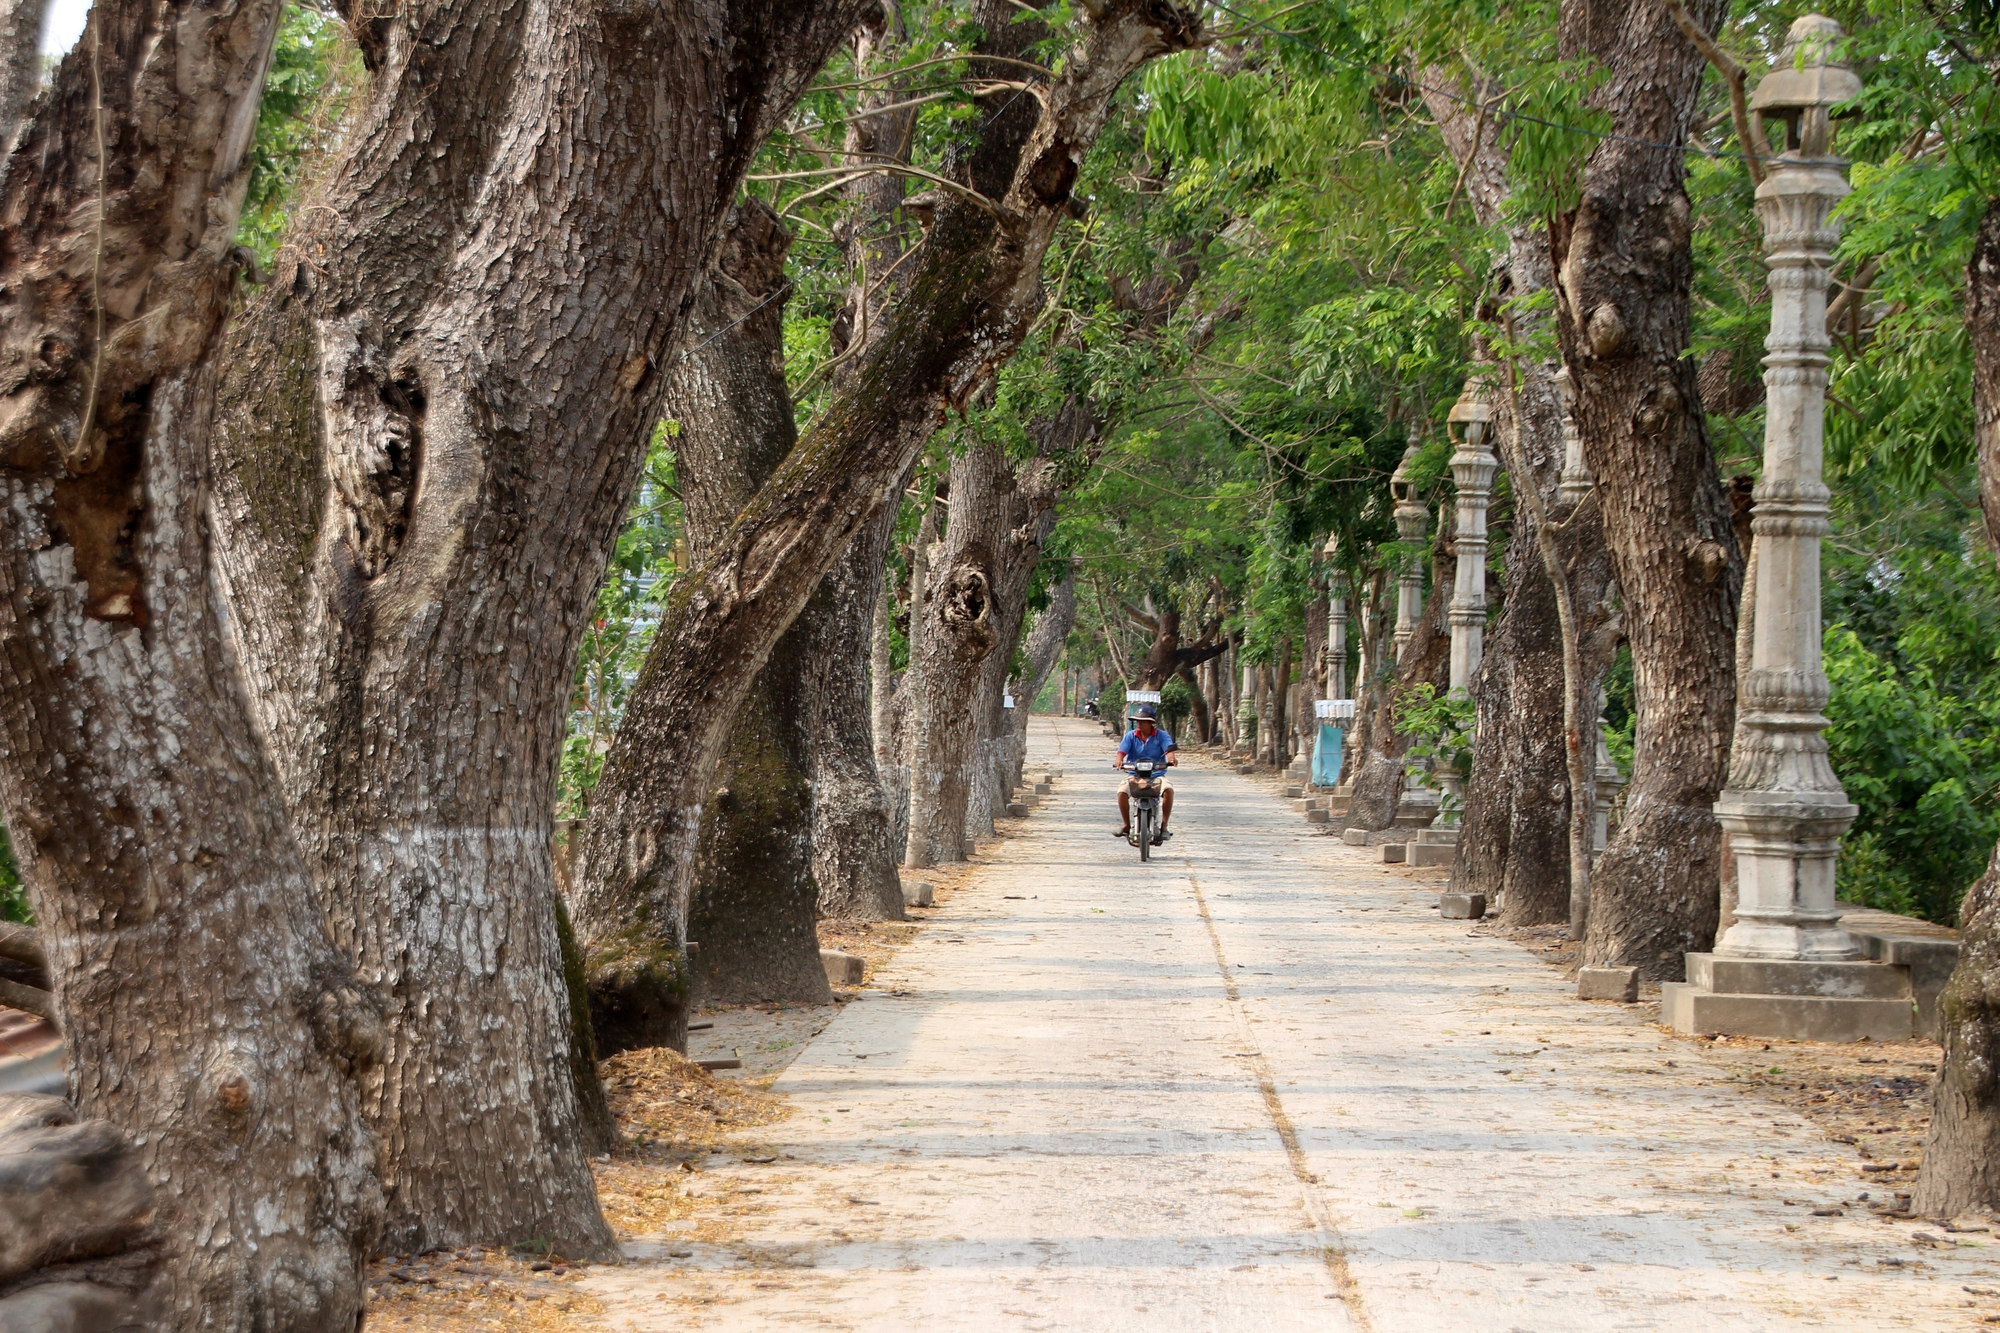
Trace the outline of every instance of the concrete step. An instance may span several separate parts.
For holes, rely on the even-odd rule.
[[[1417,841],[1408,844],[1407,864],[1419,867],[1449,867],[1455,861],[1457,850],[1456,844]]]
[[[1885,963],[1901,965],[1908,969],[1917,1006],[1919,1034],[1934,1038],[1940,1036],[1936,1003],[1957,962],[1960,948],[1957,932],[1937,924],[1852,904],[1837,903],[1843,914],[1840,925],[1853,937],[1865,956]]]
[[[1729,994],[1895,1000],[1908,1004],[1913,995],[1908,968],[1872,961],[1845,962],[1776,961],[1730,958],[1708,953],[1687,953],[1687,982],[1705,991]]]
[[[1910,999],[1862,999],[1842,997],[1727,993],[1710,992],[1683,981],[1662,985],[1660,1022],[1690,1036],[1717,1032],[1755,1038],[1822,1042],[1905,1041],[1914,1035],[1914,1005]]]

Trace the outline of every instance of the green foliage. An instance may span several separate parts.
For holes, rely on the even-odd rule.
[[[32,924],[33,917],[27,901],[25,890],[11,847],[11,840],[4,826],[0,826],[0,920]]]
[[[1947,922],[1953,920],[1963,891],[1982,873],[2000,829],[1993,793],[2000,770],[2000,690],[1969,699],[1940,692],[1936,679],[1923,669],[1905,672],[1871,651],[1852,630],[1836,626],[1826,634],[1826,668],[1833,687],[1827,736],[1833,760],[1849,796],[1863,812],[1843,842],[1838,872],[1842,897],[1887,910]]]
[[[1511,91],[1505,132],[1510,150],[1510,176],[1519,186],[1511,202],[1515,213],[1530,217],[1569,212],[1579,203],[1584,161],[1599,141],[1594,134],[1610,132],[1612,118],[1591,104],[1591,98],[1603,81],[1605,70],[1587,61],[1549,62],[1531,70]]]
[[[1940,921],[1953,920],[1962,891],[1981,873],[2000,828],[1995,792],[2000,781],[2000,572],[1984,542],[1977,508],[1958,495],[1977,484],[1968,466],[1913,496],[1870,475],[1853,476],[1836,496],[1833,534],[1826,546],[1823,602],[1827,620],[1826,667],[1831,684],[1828,739],[1835,770],[1862,814],[1843,844],[1839,875],[1843,897]]]
[[[650,440],[643,481],[632,511],[620,535],[598,598],[596,615],[585,632],[579,654],[569,726],[563,744],[559,768],[558,819],[583,817],[625,704],[651,646],[661,610],[687,562],[683,511],[676,477],[673,444],[680,434],[678,422],[662,421]]]
[[[1636,697],[1632,658],[1629,646],[1621,644],[1612,664],[1606,671],[1600,686],[1605,701],[1600,715],[1604,722],[1603,734],[1609,756],[1623,774],[1629,777],[1632,771],[1636,728]]]
[[[1169,679],[1161,689],[1161,701],[1159,707],[1159,725],[1178,740],[1182,729],[1193,708],[1194,694],[1185,681],[1177,676]]]
[[[250,152],[250,178],[236,239],[267,264],[283,241],[303,179],[315,154],[336,144],[341,120],[362,77],[358,56],[338,15],[309,2],[287,4],[272,56]]]
[[[1442,768],[1456,773],[1461,782],[1470,780],[1476,707],[1472,698],[1439,691],[1430,682],[1423,682],[1397,693],[1393,707],[1397,731],[1411,739],[1405,756],[1410,772],[1427,773]]]

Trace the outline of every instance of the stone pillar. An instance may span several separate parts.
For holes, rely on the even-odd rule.
[[[1832,770],[1823,733],[1829,688],[1821,660],[1820,549],[1829,511],[1822,461],[1827,356],[1826,293],[1838,232],[1829,214],[1848,189],[1841,161],[1830,157],[1830,108],[1860,93],[1860,80],[1835,58],[1843,32],[1831,19],[1811,14],[1794,21],[1785,47],[1750,101],[1754,117],[1784,134],[1756,196],[1770,274],[1773,325],[1766,343],[1767,420],[1764,465],[1752,517],[1759,550],[1756,585],[1746,592],[1746,614],[1754,615],[1750,669],[1739,685],[1739,715],[1728,781],[1714,809],[1730,841],[1738,878],[1736,920],[1710,954],[1688,954],[1688,983],[1663,990],[1662,1017],[1678,1029],[1814,1040],[1907,1039],[1912,1032],[1907,968],[1865,961],[1839,922],[1834,881],[1839,839],[1857,815]]]
[[[1498,462],[1488,443],[1493,415],[1489,386],[1481,378],[1471,378],[1447,418],[1457,447],[1450,463],[1457,489],[1455,537],[1457,559],[1454,591],[1449,610],[1451,637],[1450,688],[1455,695],[1466,696],[1481,661],[1486,610],[1485,586],[1487,539],[1487,512]]]
[[[1346,599],[1338,594],[1330,597],[1329,624],[1329,670],[1328,687],[1329,697],[1336,700],[1348,698],[1347,685],[1348,654],[1347,641],[1348,613]]]
[[[1593,481],[1585,463],[1580,431],[1574,415],[1574,406],[1576,393],[1574,380],[1567,366],[1563,366],[1555,376],[1562,406],[1562,433],[1564,445],[1564,462],[1559,481],[1559,500],[1566,507],[1572,508],[1588,496],[1593,487]]]
[[[1256,754],[1256,667],[1245,661],[1242,673],[1242,689],[1236,693],[1236,747],[1248,755]]]
[[[1754,109],[1784,110],[1788,94],[1801,94],[1796,134],[1787,126],[1786,144],[1756,195],[1770,273],[1773,327],[1766,343],[1767,421],[1763,475],[1755,494],[1752,525],[1760,548],[1756,584],[1747,597],[1754,620],[1750,671],[1738,687],[1741,712],[1728,784],[1715,809],[1731,840],[1740,878],[1737,920],[1716,952],[1737,958],[1847,959],[1859,956],[1834,907],[1834,870],[1839,838],[1857,815],[1831,768],[1823,733],[1829,687],[1821,661],[1820,546],[1828,528],[1829,492],[1823,481],[1822,451],[1829,340],[1825,324],[1826,295],[1838,231],[1829,214],[1849,189],[1840,163],[1829,158],[1829,105],[1859,91],[1859,79],[1829,59],[1842,32],[1831,20],[1810,15],[1795,22],[1774,74],[1758,85]]]
[[[1425,540],[1429,519],[1428,508],[1416,497],[1414,484],[1408,478],[1408,469],[1420,449],[1413,439],[1391,477],[1390,488],[1399,540],[1415,546]],[[1423,614],[1423,555],[1413,551],[1405,560],[1399,575],[1398,614],[1392,642],[1398,663]],[[1413,765],[1406,770],[1404,790],[1399,800],[1398,824],[1419,827],[1428,825],[1439,810],[1440,793],[1426,785],[1420,770]]]
[[[1596,719],[1596,761],[1594,779],[1595,797],[1592,854],[1601,853],[1608,844],[1608,815],[1625,780],[1609,753],[1604,737],[1606,721],[1600,713]],[[1600,702],[1603,694],[1599,691]]]
[[[1429,516],[1427,508],[1415,497],[1413,484],[1407,480],[1408,468],[1418,452],[1418,445],[1412,440],[1390,480],[1390,488],[1399,540],[1411,544],[1422,542],[1427,532]],[[1398,661],[1423,614],[1422,556],[1413,552],[1406,558],[1399,576],[1399,588],[1394,646]]]

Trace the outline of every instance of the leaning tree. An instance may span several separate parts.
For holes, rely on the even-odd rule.
[[[239,264],[231,236],[277,5],[101,4],[6,166],[4,437],[19,514],[7,628],[17,685],[3,792],[51,959],[83,1107],[145,1134],[157,1179],[180,1193],[183,1310],[265,1303],[247,1322],[352,1328],[358,1260],[386,1208],[385,1244],[402,1247],[540,1236],[579,1254],[610,1250],[587,1168],[557,936],[549,849],[555,766],[576,642],[635,481],[688,294],[752,153],[860,12],[858,2],[808,7],[748,1],[642,10],[427,3],[351,15],[369,92],[261,294],[214,352]]]
[[[332,1331],[356,1328],[364,1296],[360,1273],[382,1212],[374,1141],[354,1082],[386,1054],[379,1018],[329,938],[211,594],[206,430],[219,338],[239,271],[232,235],[247,183],[245,155],[281,5],[105,1],[31,113],[0,176],[0,497],[10,517],[0,530],[0,801],[28,886],[59,1011],[78,1109],[127,1132],[158,1195],[172,1324]],[[112,1323],[119,1284],[87,1281],[40,1292],[40,1318]],[[29,1257],[103,1261],[131,1236],[97,1236],[97,1253],[70,1254],[52,1240],[71,1228],[47,1217]],[[123,1194],[116,1145],[99,1142],[99,1191]],[[11,1157],[17,1172],[49,1167],[45,1147]],[[20,1281],[22,1254],[10,1244],[0,1283]],[[103,1211],[97,1198],[68,1200],[78,1215]],[[11,1194],[15,1218],[44,1216]],[[110,1278],[103,1262],[68,1278]]]
[[[1153,57],[1195,42],[1199,18],[1171,5],[1133,1],[1090,5],[1077,12],[1065,59],[1033,90],[1038,110],[1016,131],[1012,116],[989,120],[955,176],[905,203],[926,223],[907,288],[843,388],[735,520],[710,559],[696,563],[675,589],[606,761],[576,858],[575,908],[596,1013],[649,1044],[685,1043],[687,918],[703,811],[740,694],[855,533],[886,503],[947,412],[976,396],[1026,335],[1042,303],[1041,261],[1058,224],[1068,215],[1076,176],[1124,78]],[[995,4],[980,12],[995,33],[1011,20],[1012,7]]]
[[[1593,146],[1581,169],[1579,200],[1551,226],[1557,322],[1564,363],[1575,379],[1575,415],[1599,502],[1633,662],[1638,723],[1631,779],[1619,831],[1594,868],[1585,955],[1591,963],[1637,965],[1650,980],[1679,978],[1685,953],[1709,947],[1718,921],[1720,833],[1712,808],[1724,781],[1735,702],[1735,629],[1743,566],[1689,357],[1692,210],[1685,188],[1685,149],[1706,63],[1664,6],[1630,0],[1567,0],[1562,7],[1559,39],[1566,58],[1593,57],[1609,74],[1589,99],[1609,116],[1613,132]],[[1722,7],[1708,0],[1691,7],[1696,21],[1711,31]]]

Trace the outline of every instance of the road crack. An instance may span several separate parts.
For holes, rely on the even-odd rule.
[[[1363,1303],[1336,1225],[1320,1191],[1318,1178],[1311,1170],[1293,1124],[1282,1103],[1271,1067],[1252,1027],[1191,859],[1183,858],[1199,912],[1211,944],[1244,1049],[1234,1057],[1247,1059],[1258,1082],[1267,1113],[1284,1147],[1289,1165],[1300,1187],[1303,1205],[1319,1236],[1321,1257],[1359,1333],[1375,1333],[1374,1325]]]

